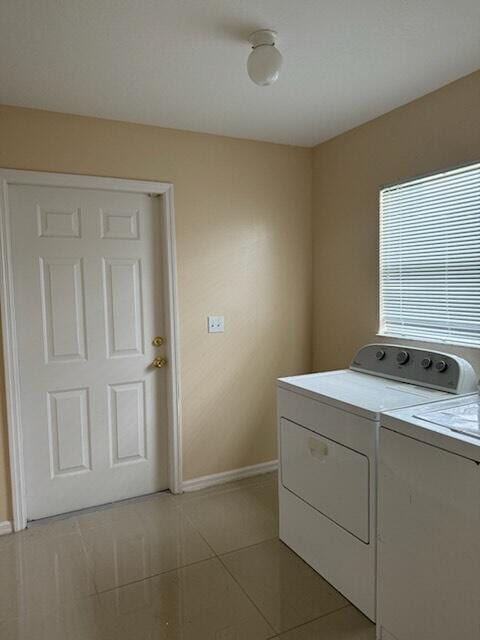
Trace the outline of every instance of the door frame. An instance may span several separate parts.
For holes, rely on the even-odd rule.
[[[169,183],[83,175],[4,169],[0,169],[0,296],[4,356],[7,424],[9,446],[13,525],[14,532],[27,527],[27,503],[25,489],[25,470],[24,465],[18,355],[19,351],[16,334],[9,200],[9,185],[29,185],[142,193],[162,197],[162,233],[163,275],[166,330],[166,346],[169,365],[166,369],[168,380],[168,436],[169,488],[172,493],[182,493],[181,396],[180,392],[179,317],[177,282],[174,197],[173,184]]]

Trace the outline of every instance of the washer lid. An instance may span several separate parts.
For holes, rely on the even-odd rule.
[[[381,419],[381,426],[417,440],[468,458],[480,462],[480,439],[464,430],[453,430],[451,425],[462,426],[463,420],[458,420],[465,411],[465,407],[472,407],[467,413],[477,408],[479,400],[478,394],[450,397],[439,403],[428,404],[421,407],[412,407],[400,409],[382,414]],[[449,425],[444,424],[450,419]]]
[[[373,420],[378,420],[381,412],[435,401],[450,397],[449,393],[434,390],[402,382],[398,382],[350,370],[340,370],[336,371],[283,378],[278,380],[278,386],[325,403]]]
[[[415,417],[419,418],[440,426],[446,427],[453,431],[461,433],[480,439],[480,404],[478,396],[473,396],[463,404],[456,405],[433,410],[424,411],[420,410]]]

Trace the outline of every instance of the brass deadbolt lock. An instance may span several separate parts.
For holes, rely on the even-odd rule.
[[[154,338],[152,342],[153,346],[158,347],[162,346],[163,345],[165,341],[163,337],[159,336],[158,336]]]

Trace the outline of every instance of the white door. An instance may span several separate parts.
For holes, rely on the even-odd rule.
[[[162,347],[153,346],[153,338],[163,335],[164,322],[160,246],[160,199],[139,194],[67,188],[13,186],[9,189],[15,314],[19,360],[21,408],[28,519],[34,519],[165,489],[168,483],[166,377],[164,369],[152,367],[152,360],[163,355]]]

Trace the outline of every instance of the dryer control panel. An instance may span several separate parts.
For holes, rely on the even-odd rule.
[[[349,369],[365,373],[458,394],[476,392],[478,380],[472,365],[464,359],[450,354],[406,346],[389,344],[370,344],[361,348],[357,353],[351,364]]]

